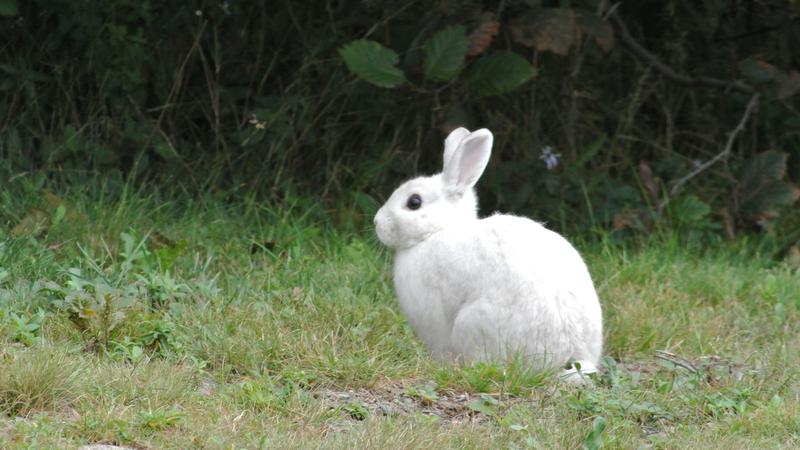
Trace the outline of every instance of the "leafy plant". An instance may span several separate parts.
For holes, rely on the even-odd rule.
[[[749,399],[752,395],[751,391],[747,389],[730,388],[722,391],[706,394],[703,399],[706,412],[710,415],[714,416],[731,415],[740,415],[745,413],[749,406]]]
[[[174,427],[186,416],[177,406],[172,408],[159,408],[159,409],[142,412],[138,415],[138,419],[140,426],[151,431],[159,431]]]
[[[405,395],[414,398],[419,399],[422,404],[427,405],[434,404],[439,398],[435,385],[431,384],[427,384],[420,386],[410,386],[405,389]]]
[[[364,420],[368,418],[370,414],[369,410],[359,401],[354,401],[340,407],[341,411],[345,412],[350,417],[354,419],[359,421]]]
[[[499,401],[496,399],[488,395],[481,395],[476,399],[472,401],[468,404],[469,409],[473,411],[482,413],[494,418],[500,417],[498,415],[497,407],[499,406]]]
[[[788,155],[784,152],[770,150],[755,155],[747,161],[741,174],[740,181],[735,192],[739,215],[744,220],[753,222],[764,228],[769,228],[778,214],[780,208],[794,204],[800,197],[800,188],[785,179],[787,168]]]
[[[136,364],[143,360],[145,355],[143,347],[134,341],[128,336],[124,336],[121,341],[112,340],[110,343],[109,354],[130,362]]]
[[[585,450],[596,450],[603,447],[603,433],[607,426],[607,420],[601,416],[597,416],[592,423],[592,429],[588,435],[584,439],[582,443],[582,448]]]
[[[45,314],[45,310],[38,309],[36,313],[31,315],[18,314],[12,311],[8,313],[8,318],[10,319],[12,327],[12,339],[29,346],[34,344],[38,336]]]
[[[481,57],[470,66],[464,78],[464,85],[470,91],[480,95],[498,95],[511,91],[533,78],[537,72],[526,59],[511,51],[498,51]],[[343,46],[339,52],[349,70],[358,77],[377,86],[387,88],[397,87],[407,81],[405,75],[396,66],[400,57],[394,52],[373,41],[359,40]],[[458,77],[462,72],[470,43],[463,26],[451,26],[432,34],[422,45],[425,55],[423,75],[426,80],[434,82],[448,82]]]
[[[602,410],[601,401],[601,397],[596,393],[586,390],[580,390],[575,392],[575,394],[568,399],[568,406],[582,415],[587,416],[594,416],[600,414]]]

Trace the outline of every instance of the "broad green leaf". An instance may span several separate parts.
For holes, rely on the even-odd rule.
[[[474,411],[483,413],[490,416],[496,416],[497,414],[496,406],[498,405],[498,401],[491,397],[483,394],[480,398],[474,400],[468,404],[469,408]]]
[[[355,204],[358,210],[360,210],[365,216],[372,217],[377,212],[381,205],[372,197],[368,194],[363,192],[354,192],[353,195]]]
[[[61,222],[64,218],[66,214],[66,208],[63,203],[60,203],[57,207],[54,214],[52,221],[52,226],[54,227],[60,224]]]
[[[582,444],[582,448],[586,450],[596,450],[603,447],[603,433],[607,426],[607,421],[604,417],[599,416],[594,419],[591,432],[586,436]]]
[[[572,167],[577,168],[581,167],[590,160],[603,148],[607,141],[607,136],[603,134],[593,141],[585,148],[581,151],[580,155],[576,161],[572,165]]]
[[[760,215],[775,207],[780,206],[790,205],[800,198],[800,189],[789,183],[779,180],[770,180],[758,186],[757,190],[747,192],[741,202],[740,209],[743,211],[753,215]]]
[[[760,184],[767,180],[778,180],[783,178],[786,172],[788,155],[784,152],[773,150],[767,150],[753,156],[748,162],[742,177],[742,184],[745,190],[753,190]]]
[[[471,66],[467,79],[468,86],[480,95],[498,95],[512,90],[533,78],[537,71],[521,56],[510,51],[498,51],[480,59]]]
[[[711,207],[696,196],[690,193],[689,195],[675,200],[673,206],[673,212],[679,223],[689,225],[696,225],[701,223],[706,220],[706,219],[711,212]]]
[[[424,64],[424,75],[426,79],[434,81],[443,82],[451,80],[457,76],[462,70],[465,56],[469,42],[466,36],[464,26],[455,26],[446,28],[432,35],[423,45],[425,51],[426,57]]]
[[[9,17],[18,16],[18,4],[17,0],[0,0],[0,16]]]
[[[356,40],[340,48],[339,53],[350,71],[363,80],[379,87],[393,88],[407,81],[403,72],[396,66],[399,61],[399,57],[396,52],[383,46],[375,41],[367,40]]]

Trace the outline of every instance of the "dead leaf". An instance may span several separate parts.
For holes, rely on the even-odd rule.
[[[564,8],[545,8],[536,12],[523,15],[511,20],[509,24],[513,40],[525,46],[531,47],[541,52],[548,51],[565,56],[576,41],[580,32],[577,27],[575,13],[572,9]]]
[[[614,215],[612,224],[613,230],[617,231],[620,230],[631,227],[632,223],[632,216],[628,210],[621,212]]]
[[[645,208],[637,208],[633,209],[627,208],[613,216],[612,223],[613,230],[618,231],[626,228],[643,232],[649,232],[653,226],[653,217],[649,210]]]
[[[787,253],[785,260],[788,265],[800,271],[800,244],[795,244],[790,247]]]
[[[37,208],[32,208],[11,231],[11,235],[18,237],[26,236],[31,237],[35,237],[41,235],[48,227],[50,223],[50,215]]]
[[[46,190],[42,190],[44,201],[52,208],[57,208],[62,202],[58,196],[51,192],[45,189]]]
[[[296,301],[301,299],[302,297],[303,292],[302,288],[298,287],[293,287],[291,293],[291,295],[292,299]]]
[[[576,14],[577,24],[579,31],[588,36],[592,37],[599,48],[607,53],[614,47],[615,42],[614,29],[610,23],[597,15],[588,11],[576,10]]]
[[[43,201],[51,215],[51,216],[56,215],[60,207],[65,212],[62,218],[55,221],[62,220],[75,224],[84,224],[88,222],[88,218],[83,214],[76,207],[52,192],[46,189],[42,189],[41,192]]]
[[[649,164],[643,160],[639,162],[638,168],[639,176],[643,184],[645,189],[649,196],[652,203],[657,202],[660,196],[660,185],[657,178],[654,176]]]
[[[727,207],[723,207],[720,212],[722,217],[723,228],[725,233],[726,238],[731,241],[735,239],[736,235],[735,226],[729,210]]]
[[[88,308],[84,308],[80,310],[79,315],[80,318],[89,318],[94,317],[98,314],[95,310]]]
[[[500,28],[500,22],[496,20],[495,15],[491,12],[484,12],[481,16],[480,22],[477,28],[470,33],[469,38],[469,45],[467,53],[470,56],[476,56],[484,53],[491,44],[495,37],[498,33]]]

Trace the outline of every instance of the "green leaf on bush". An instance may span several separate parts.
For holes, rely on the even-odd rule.
[[[18,4],[17,0],[0,0],[0,16],[9,17],[18,16]]]
[[[456,77],[462,70],[465,56],[469,42],[466,36],[464,26],[455,26],[446,28],[432,35],[423,45],[425,51],[426,57],[424,64],[424,75],[426,79],[434,81],[443,82],[448,81]]]
[[[676,224],[692,227],[700,227],[711,213],[711,206],[693,194],[690,194],[674,200],[672,206],[672,211],[676,219]]]
[[[800,198],[800,191],[796,186],[781,180],[766,180],[758,185],[755,189],[747,193],[740,206],[741,210],[752,215],[757,216],[762,215],[775,207],[790,205]]]
[[[788,157],[787,153],[774,150],[768,150],[755,155],[749,160],[743,171],[737,197],[740,211],[746,214],[763,226],[768,226],[770,219],[775,215],[777,207],[790,205],[800,199],[800,188],[784,180],[786,173]]]
[[[480,95],[498,95],[512,90],[533,78],[537,71],[521,56],[510,51],[499,51],[481,58],[471,66],[467,79],[468,86]]]
[[[339,49],[339,53],[350,71],[361,79],[376,86],[390,88],[398,86],[406,81],[404,73],[396,66],[399,61],[399,57],[397,53],[374,41],[368,40],[357,40],[347,44]]]
[[[784,152],[772,150],[768,150],[753,156],[748,162],[747,166],[745,167],[742,179],[742,184],[748,188],[754,188],[763,180],[777,180],[785,177],[788,155]]]

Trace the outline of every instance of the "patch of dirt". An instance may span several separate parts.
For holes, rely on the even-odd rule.
[[[114,445],[100,444],[92,444],[90,445],[86,445],[78,448],[78,450],[136,450],[132,448]]]
[[[392,381],[388,380],[382,384],[369,388],[348,389],[318,388],[313,391],[313,396],[332,409],[338,409],[349,414],[351,419],[362,420],[364,415],[375,416],[404,416],[420,414],[440,419],[443,424],[483,423],[492,420],[490,416],[469,406],[486,395],[498,400],[498,395],[478,394],[430,388],[434,395],[413,394],[426,386],[426,380],[412,380]],[[668,370],[692,373],[702,376],[708,383],[713,384],[722,378],[731,377],[738,380],[744,376],[756,373],[751,367],[726,360],[718,356],[703,356],[690,360],[666,351],[657,351],[653,359],[647,360],[616,363],[617,371],[635,384],[640,380],[652,378],[657,372]],[[534,406],[536,399],[502,396],[502,410],[512,405],[528,403]],[[604,374],[608,370],[603,367],[600,372]],[[577,386],[566,384],[572,388]],[[554,391],[548,395],[555,395]]]
[[[332,409],[339,409],[346,412],[350,412],[351,417],[358,420],[363,418],[353,414],[354,405],[359,405],[368,412],[370,416],[404,416],[420,414],[441,419],[443,423],[455,425],[467,423],[481,423],[491,420],[489,416],[470,407],[470,403],[489,394],[474,394],[444,390],[437,390],[434,397],[429,396],[409,395],[408,388],[422,388],[425,383],[414,383],[410,382],[398,383],[388,382],[370,389],[363,388],[344,390],[325,388],[318,389],[313,392],[313,396]],[[524,399],[510,398],[503,398],[504,406],[525,401]]]

